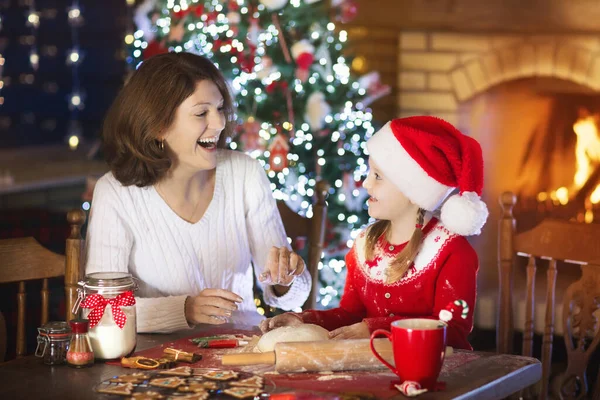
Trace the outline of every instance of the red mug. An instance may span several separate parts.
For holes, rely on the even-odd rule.
[[[435,390],[437,379],[441,370],[445,355],[446,341],[446,324],[440,320],[422,319],[406,319],[396,321],[391,324],[391,332],[379,329],[372,333],[370,341],[370,348],[374,355],[385,365],[403,381],[414,381],[419,383],[422,387],[431,391]],[[395,367],[382,358],[374,348],[373,341],[379,335],[385,335],[392,343]]]

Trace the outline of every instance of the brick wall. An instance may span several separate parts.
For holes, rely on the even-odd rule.
[[[397,84],[399,92],[397,98],[398,116],[407,116],[419,114],[436,115],[468,131],[468,127],[459,120],[459,105],[496,84],[520,78],[540,76],[554,77],[575,82],[600,91],[600,38],[590,35],[549,35],[452,33],[433,31],[404,31],[399,34],[398,71]]]

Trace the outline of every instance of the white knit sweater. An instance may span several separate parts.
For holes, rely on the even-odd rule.
[[[180,218],[164,201],[153,187],[122,186],[109,172],[96,183],[87,236],[87,252],[86,273],[105,271],[129,272],[139,280],[139,289],[136,293],[137,305],[137,332],[169,332],[189,327],[184,314],[185,299],[207,288],[219,288],[232,291],[243,298],[238,312],[233,314],[231,321],[235,323],[256,324],[261,318],[257,312],[253,297],[252,262],[256,276],[262,272],[271,246],[289,246],[267,177],[259,163],[243,153],[219,149],[217,156],[216,178],[213,198],[201,220],[193,225]],[[311,287],[311,278],[306,270],[303,275],[299,276],[285,295],[277,297],[270,286],[263,287],[264,299],[269,305],[287,310],[301,306],[307,298]]]

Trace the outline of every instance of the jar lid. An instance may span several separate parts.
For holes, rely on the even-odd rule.
[[[70,325],[73,333],[78,334],[87,333],[88,331],[89,321],[86,319],[74,319],[69,322]]]
[[[46,336],[51,339],[61,339],[69,337],[70,333],[71,333],[71,329],[68,323],[63,321],[53,321],[45,324],[37,330],[41,336]]]
[[[98,272],[94,273],[91,273],[85,276],[85,281],[78,283],[84,290],[87,289],[99,291],[115,291],[136,290],[136,286],[132,275],[128,273],[118,272]]]

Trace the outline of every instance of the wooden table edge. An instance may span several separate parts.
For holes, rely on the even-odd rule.
[[[515,393],[521,389],[514,390],[510,389],[510,385],[502,385],[503,382],[513,378],[517,375],[522,375],[522,379],[529,383],[525,387],[531,386],[541,379],[542,371],[541,363],[536,359],[531,359],[537,362],[525,366],[517,370],[512,372],[469,392],[454,398],[456,400],[476,399],[481,400],[490,400],[503,399]],[[494,395],[491,397],[487,397],[488,394]]]

